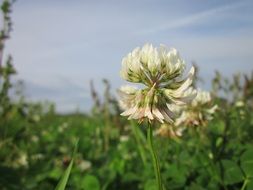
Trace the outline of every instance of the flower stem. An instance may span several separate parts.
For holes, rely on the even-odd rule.
[[[245,190],[246,187],[248,182],[249,182],[248,178],[247,177],[244,181],[243,186],[242,185],[241,190]]]
[[[154,149],[153,142],[153,133],[151,124],[149,122],[148,126],[147,139],[150,151],[150,152],[152,156],[153,165],[156,178],[158,188],[156,189],[161,190],[163,190],[162,186],[162,182],[161,178],[160,169],[159,160],[156,153]]]

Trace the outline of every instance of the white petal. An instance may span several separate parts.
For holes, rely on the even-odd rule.
[[[162,123],[165,123],[163,122],[164,118],[160,111],[159,112],[158,108],[154,108],[153,107],[152,112],[157,119]]]
[[[145,109],[141,107],[139,108],[131,115],[130,116],[128,119],[140,119],[144,117]]]
[[[152,115],[150,106],[147,106],[145,110],[145,112],[144,116],[147,117],[152,120],[154,119],[153,115]]]
[[[162,109],[160,110],[166,122],[171,123],[173,123],[173,120],[174,116],[173,111],[172,113],[169,109],[165,108],[166,109]]]
[[[134,113],[135,113],[138,108],[139,107],[135,106],[127,110],[120,114],[120,115],[124,116],[128,116],[133,114]]]
[[[188,77],[184,83],[176,90],[173,92],[174,96],[179,96],[183,93],[189,88],[192,83],[195,71],[195,69],[193,66],[189,72]]]

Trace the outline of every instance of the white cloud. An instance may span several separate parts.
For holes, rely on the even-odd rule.
[[[223,17],[221,17],[224,12],[228,12],[234,9],[235,9],[239,8],[243,6],[247,6],[247,2],[246,4],[245,1],[239,1],[241,2],[236,2],[231,4],[227,4],[217,7],[206,10],[196,13],[188,15],[185,15],[184,17],[166,21],[165,23],[161,23],[160,25],[156,26],[152,26],[152,28],[143,30],[139,33],[142,34],[156,33],[158,32],[168,30],[172,30],[178,29],[183,27],[187,27],[191,25],[198,24],[205,22],[210,22],[213,18],[217,18],[221,19]]]

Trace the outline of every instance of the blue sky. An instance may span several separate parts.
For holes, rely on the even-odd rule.
[[[92,78],[99,92],[103,91],[102,79],[106,78],[112,82],[113,91],[125,82],[118,77],[122,58],[135,47],[140,46],[147,42],[152,43],[157,46],[161,44],[176,48],[189,65],[195,60],[200,67],[200,74],[206,81],[204,88],[208,89],[215,70],[220,70],[226,77],[236,72],[249,73],[253,68],[253,1],[247,0],[238,1],[234,0],[214,0],[210,1],[196,0],[142,0],[136,1],[132,0],[124,1],[115,0],[101,1],[86,1],[77,0],[71,1],[28,0],[24,1],[18,0],[13,7],[13,14],[14,29],[11,40],[7,41],[7,49],[4,53],[12,53],[14,60],[14,64],[18,71],[17,79],[23,79],[26,85],[25,93],[29,99],[34,101],[46,99],[55,102],[58,110],[63,112],[75,110],[78,106],[81,110],[89,110],[92,104],[89,88],[89,82]]]

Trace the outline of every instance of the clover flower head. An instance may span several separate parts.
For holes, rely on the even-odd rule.
[[[208,121],[212,119],[213,117],[213,115],[218,108],[217,105],[211,105],[211,101],[212,101],[210,93],[205,91],[199,90],[198,89],[195,99],[189,105],[182,108],[182,113],[181,111],[180,117],[178,117],[175,123],[176,126],[182,125],[186,125],[191,126],[191,125],[195,126],[202,125],[206,125]]]
[[[132,87],[123,87],[118,90],[121,99],[120,102],[125,111],[120,115],[126,116],[130,119],[138,119],[140,122],[147,118],[150,122],[156,120],[164,124],[164,121],[172,123],[174,121],[175,115],[171,109],[172,105],[184,105],[191,102],[196,97],[196,90],[191,87],[194,76],[195,69],[192,67],[189,72],[187,78],[182,78],[185,70],[185,63],[180,56],[176,49],[172,49],[168,50],[165,46],[161,45],[160,47],[156,48],[150,44],[146,44],[141,48],[136,48],[122,60],[122,67],[120,74],[122,78],[129,82],[142,84],[146,87],[139,89]]]
[[[209,92],[200,90],[198,89],[196,98],[192,101],[192,106],[196,107],[197,106],[207,104],[211,101],[211,96]]]
[[[185,131],[185,127],[172,125],[167,123],[163,123],[165,124],[162,124],[160,128],[156,130],[156,133],[155,134],[160,136],[162,137],[173,138],[177,138],[182,136],[183,134],[184,129]]]

